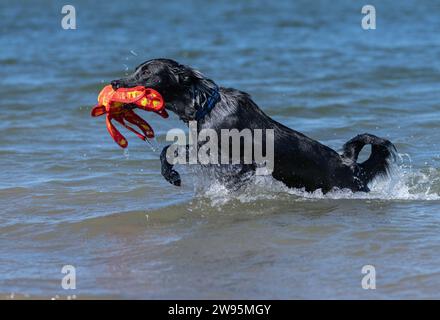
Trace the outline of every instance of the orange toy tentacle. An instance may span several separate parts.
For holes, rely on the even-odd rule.
[[[137,135],[141,140],[145,140],[146,138],[146,136],[140,133],[136,130],[130,126],[125,123],[124,119],[124,116],[116,118],[115,118],[119,123],[129,130]],[[127,119],[125,119],[125,120],[129,120]]]
[[[168,118],[169,116],[169,115],[165,109],[160,110],[156,111],[155,112],[164,118]]]
[[[123,148],[126,148],[128,145],[128,143],[124,136],[120,133],[112,123],[111,121],[112,117],[109,115],[107,115],[106,119],[106,123],[107,129],[110,134],[116,143]]]
[[[137,126],[142,130],[146,137],[151,138],[155,137],[154,136],[154,132],[151,126],[143,119],[139,116],[132,110],[127,110],[124,114],[125,119],[129,122]]]
[[[106,113],[106,111],[105,106],[101,105],[96,105],[96,106],[92,108],[91,112],[91,116],[95,117],[100,116]]]

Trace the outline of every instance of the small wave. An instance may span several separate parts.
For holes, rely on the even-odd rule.
[[[30,189],[24,187],[20,187],[19,186],[15,187],[10,187],[0,188],[0,196],[8,197],[12,195],[18,195],[16,194],[23,195],[28,194],[31,192]]]
[[[242,203],[246,203],[261,200],[276,200],[287,197],[291,200],[298,201],[305,201],[327,199],[333,200],[348,199],[387,200],[397,200],[401,201],[410,200],[425,201],[440,200],[440,169],[431,167],[424,169],[413,169],[411,159],[408,154],[400,154],[398,163],[391,168],[391,173],[389,177],[383,177],[375,179],[369,186],[371,191],[367,193],[365,192],[354,192],[348,189],[334,189],[327,193],[323,193],[321,189],[312,192],[308,192],[303,189],[293,188],[289,188],[281,182],[276,180],[271,176],[254,176],[247,181],[246,184],[236,190],[232,190],[222,183],[213,177],[213,173],[209,169],[197,167],[190,168],[198,173],[193,175],[195,190],[195,196],[200,199],[209,199],[212,206],[222,205],[234,200]]]

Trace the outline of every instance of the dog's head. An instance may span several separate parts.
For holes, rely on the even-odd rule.
[[[138,86],[142,86],[154,89],[162,95],[165,101],[165,108],[177,114],[181,120],[187,122],[195,119],[195,115],[197,111],[207,98],[209,94],[216,86],[212,80],[206,78],[198,71],[170,59],[154,59],[145,62],[138,66],[132,74],[124,78],[112,81],[111,83],[114,89],[121,88],[126,88]]]

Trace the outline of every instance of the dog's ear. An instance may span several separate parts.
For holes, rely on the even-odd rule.
[[[199,71],[190,67],[180,64],[177,66],[172,68],[173,73],[178,77],[179,81],[179,83],[185,86],[189,86],[196,85],[202,80],[206,79],[204,75]]]
[[[178,78],[178,80],[181,85],[188,86],[194,85],[197,81],[204,78],[202,74],[199,72],[195,70],[190,67],[183,65],[179,65],[175,67],[174,67],[172,71]]]

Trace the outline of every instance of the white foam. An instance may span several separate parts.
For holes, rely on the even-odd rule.
[[[303,201],[321,199],[363,199],[396,200],[416,200],[425,201],[440,200],[440,170],[435,168],[430,167],[422,169],[413,169],[411,158],[405,154],[400,154],[398,162],[391,167],[390,177],[383,177],[375,179],[369,186],[371,192],[353,192],[348,189],[335,189],[325,194],[320,189],[313,192],[307,192],[302,189],[289,188],[279,181],[275,180],[272,176],[254,176],[242,187],[237,190],[231,190],[214,178],[214,174],[205,168],[203,169],[197,166],[192,167],[196,197],[206,198],[210,199],[213,206],[221,205],[233,200],[237,200],[244,203],[257,200],[276,199],[285,196],[291,196],[296,201]]]

